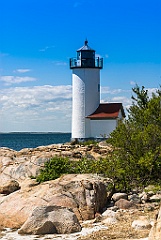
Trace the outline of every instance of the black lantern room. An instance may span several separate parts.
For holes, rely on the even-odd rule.
[[[77,50],[77,58],[71,58],[70,61],[70,67],[71,69],[76,68],[97,68],[102,69],[103,67],[103,59],[98,57],[96,59],[95,54],[95,50],[94,50],[88,46],[88,42],[86,39],[84,46]]]

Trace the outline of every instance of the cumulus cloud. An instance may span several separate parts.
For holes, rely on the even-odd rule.
[[[129,90],[119,89],[112,89],[108,87],[104,86],[106,87],[101,87],[101,93],[104,94],[113,94],[111,95],[115,94],[129,92]]]
[[[71,85],[52,86],[48,85],[43,86],[25,87],[20,87],[1,89],[0,92],[0,131],[61,131],[66,130],[70,131],[71,117],[71,105],[72,89]]]
[[[0,131],[18,131],[70,131],[71,124],[72,106],[72,86],[70,85],[50,86],[52,85],[42,85],[44,86],[24,87],[13,87],[2,89],[0,89]],[[131,92],[123,89],[111,89],[108,87],[103,87],[103,92],[106,94],[101,94],[101,102],[122,102],[125,110],[128,109],[131,104]],[[151,92],[155,92],[155,89],[147,89]]]
[[[101,102],[103,103],[107,102],[111,102],[122,103],[125,111],[126,116],[127,114],[127,110],[132,103],[131,95],[132,93],[131,88],[130,90],[122,89],[118,88],[120,89],[111,89],[110,87],[106,86],[107,87],[102,87],[101,90],[101,100],[102,98]]]
[[[31,71],[31,69],[17,69],[13,72],[24,73],[26,73]]]
[[[128,105],[127,104],[129,105],[131,103],[131,99],[127,98],[129,97],[123,96],[116,96],[112,98],[111,97],[111,102],[120,102],[124,104],[124,105]]]
[[[5,84],[6,85],[19,84],[23,82],[27,82],[36,81],[36,78],[25,76],[26,77],[12,76],[1,76],[0,79],[0,81],[4,82]]]

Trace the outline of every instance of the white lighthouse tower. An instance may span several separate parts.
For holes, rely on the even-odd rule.
[[[72,69],[72,82],[73,92],[72,115],[72,139],[83,139],[91,137],[91,132],[90,119],[87,117],[91,114],[99,107],[100,101],[100,71],[103,67],[103,59],[95,56],[95,50],[91,49],[88,45],[87,39],[84,46],[77,50],[77,58],[70,58],[70,69]]]

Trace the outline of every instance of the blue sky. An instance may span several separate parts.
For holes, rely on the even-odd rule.
[[[23,131],[54,131],[71,132],[71,111],[72,95],[71,76],[72,72],[69,68],[69,57],[76,57],[76,50],[84,45],[84,41],[87,37],[90,47],[96,50],[97,55],[104,58],[104,67],[101,71],[101,102],[122,102],[126,110],[131,103],[131,90],[135,85],[144,86],[151,92],[158,88],[161,82],[161,1],[159,0],[90,0],[56,0],[0,0],[0,132]]]

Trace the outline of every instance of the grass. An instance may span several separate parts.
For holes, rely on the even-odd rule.
[[[109,225],[107,230],[102,230],[97,232],[93,232],[93,233],[83,237],[84,236],[79,237],[78,240],[115,240],[113,239],[120,240],[131,240],[143,238],[147,238],[149,234],[150,230],[149,229],[137,230],[133,229],[132,226],[132,222],[142,216],[146,217],[146,219],[150,220],[154,220],[159,208],[158,206],[154,211],[147,211],[147,212],[142,209],[141,208],[137,210],[132,212],[128,211],[124,212],[120,212],[120,216],[118,218],[118,223],[113,225]]]

